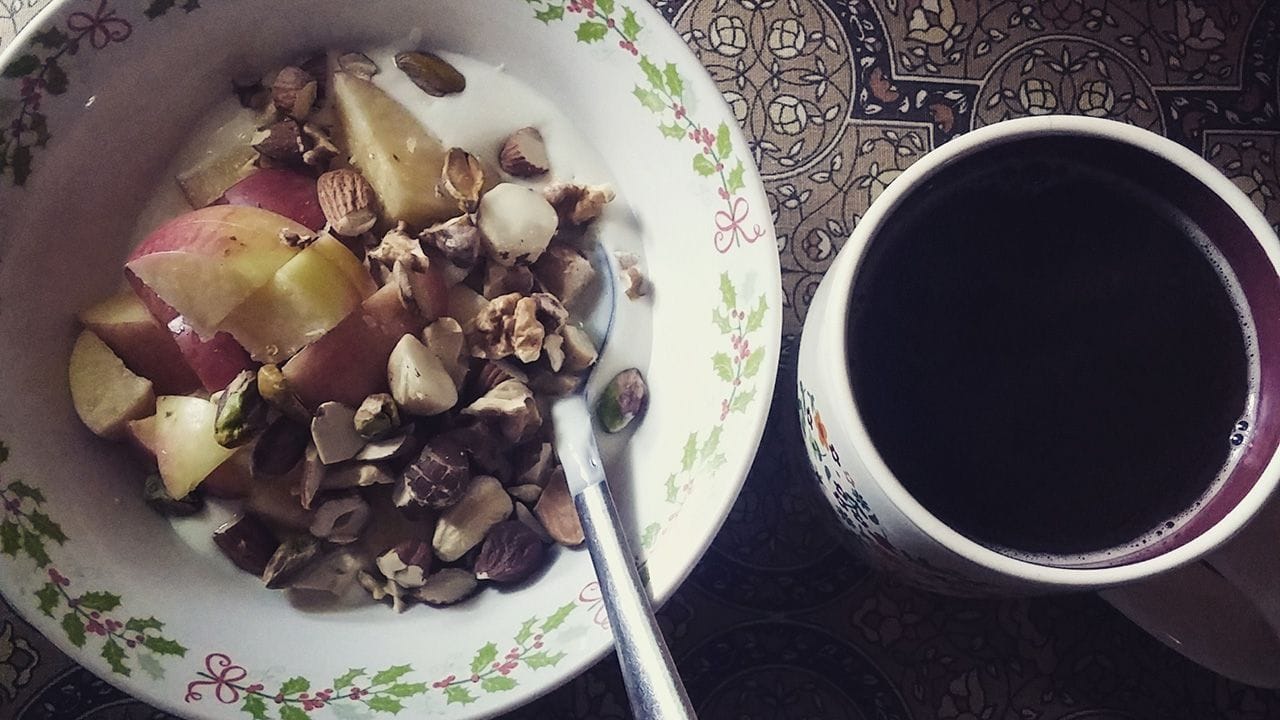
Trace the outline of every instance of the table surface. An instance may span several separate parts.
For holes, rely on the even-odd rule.
[[[1280,717],[1280,692],[1259,691],[1221,679],[1162,647],[1094,596],[962,601],[919,592],[869,571],[839,543],[827,505],[812,492],[792,408],[796,341],[807,305],[825,269],[872,199],[913,160],[959,133],[1009,117],[1050,112],[1085,113],[1124,120],[1166,135],[1206,156],[1254,200],[1273,224],[1280,224],[1280,0],[651,0],[698,54],[725,93],[751,140],[776,219],[786,301],[784,357],[772,417],[758,460],[721,534],[691,577],[659,615],[699,715],[706,720],[758,718],[1096,720],[1116,718],[1259,720]],[[125,695],[80,668],[0,603],[0,718],[113,720],[169,717]],[[516,718],[629,718],[617,664],[609,658],[567,686],[512,715]],[[48,0],[0,0],[1,48]]]

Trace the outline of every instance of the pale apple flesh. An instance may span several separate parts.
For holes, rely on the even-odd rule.
[[[326,221],[319,204],[315,178],[296,171],[278,168],[264,168],[256,171],[240,180],[226,190],[213,204],[218,205],[226,204],[259,208],[284,216],[314,231],[318,231],[325,226]]]
[[[121,439],[126,436],[127,422],[148,416],[154,412],[156,400],[152,382],[131,372],[109,346],[91,331],[85,330],[78,336],[72,350],[68,370],[70,390],[75,410],[82,421],[92,432],[104,438]]]
[[[87,329],[93,332],[114,351],[131,371],[152,381],[156,392],[163,394],[185,394],[199,387],[200,381],[189,367],[168,329],[157,320],[134,292],[125,290],[97,304],[81,313],[78,318]]]
[[[153,445],[160,474],[167,491],[176,499],[184,498],[238,451],[220,446],[214,439],[215,404],[197,397],[179,396],[161,396],[155,400],[156,419],[153,437]]]

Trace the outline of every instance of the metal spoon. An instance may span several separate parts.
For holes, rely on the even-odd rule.
[[[606,482],[605,473],[596,441],[584,380],[578,392],[557,400],[551,408],[558,452],[584,532],[588,549],[593,562],[615,641],[623,678],[635,718],[669,720],[697,718],[658,626]],[[604,284],[603,295],[596,304],[596,311],[586,323],[602,355],[615,317],[617,297],[612,264],[603,248],[597,244],[591,260]]]

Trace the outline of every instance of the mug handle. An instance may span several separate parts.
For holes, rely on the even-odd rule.
[[[1280,688],[1280,502],[1272,501],[1233,539],[1201,561],[1138,583],[1101,591],[1102,598],[1163,643],[1197,663],[1233,680],[1264,688]]]

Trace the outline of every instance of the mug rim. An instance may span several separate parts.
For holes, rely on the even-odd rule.
[[[838,348],[848,348],[849,299],[872,237],[919,185],[956,161],[983,150],[1018,140],[1056,136],[1096,138],[1120,143],[1146,152],[1183,170],[1222,202],[1244,223],[1276,272],[1280,276],[1280,240],[1258,207],[1232,182],[1197,153],[1165,137],[1118,121],[1084,116],[1052,115],[1007,119],[966,133],[924,155],[888,185],[860,220],[828,275],[835,281],[830,297],[842,299],[838,308],[828,309],[826,331],[838,334]],[[1264,467],[1245,495],[1211,527],[1182,544],[1156,556],[1118,565],[1078,567],[1042,564],[1004,554],[967,537],[945,523],[911,494],[891,471],[870,438],[854,395],[849,363],[844,362],[834,391],[841,414],[846,416],[854,450],[889,501],[925,536],[987,570],[1026,581],[1061,587],[1100,587],[1129,582],[1171,570],[1204,557],[1242,530],[1280,486],[1280,447],[1272,449]]]

